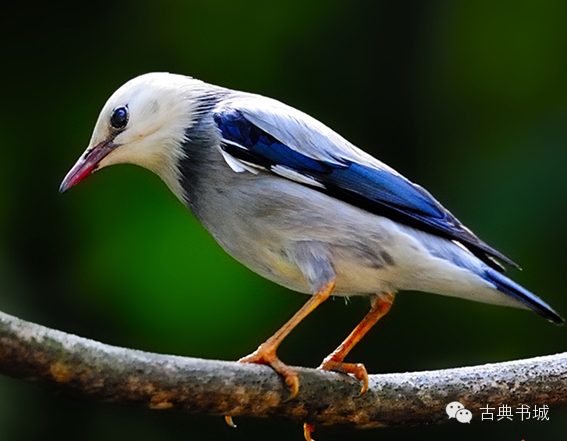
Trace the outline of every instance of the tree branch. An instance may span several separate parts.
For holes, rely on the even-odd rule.
[[[348,424],[360,427],[370,427],[425,424],[447,420],[445,406],[452,401],[459,401],[475,415],[484,405],[495,407],[505,403],[511,406],[567,403],[567,353],[510,362],[444,370],[370,376],[370,388],[364,396],[358,396],[360,382],[342,374],[299,368],[300,391],[296,398],[288,400],[289,392],[282,380],[271,368],[264,366],[170,356],[114,347],[24,321],[0,312],[0,373],[53,386],[60,390],[100,400],[136,404],[159,409],[180,409],[191,412],[285,418],[319,424]]]

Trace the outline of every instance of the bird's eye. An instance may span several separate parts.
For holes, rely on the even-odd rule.
[[[128,121],[128,108],[124,106],[125,107],[119,107],[114,110],[111,116],[110,120],[111,126],[117,129],[122,129],[127,125]]]

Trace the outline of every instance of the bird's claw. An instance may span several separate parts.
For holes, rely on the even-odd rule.
[[[271,366],[277,373],[284,377],[286,383],[290,390],[289,400],[293,398],[298,394],[299,388],[299,379],[296,371],[281,361],[277,356],[275,350],[268,345],[268,346],[261,345],[256,351],[238,360],[239,363],[246,363],[263,364]],[[232,427],[236,427],[231,416],[225,414],[225,422]]]
[[[360,363],[347,363],[336,361],[331,359],[327,359],[316,369],[326,370],[344,373],[348,374],[352,374],[355,378],[362,382],[362,388],[361,386],[360,396],[367,392],[369,385],[368,373],[364,365]]]
[[[362,395],[367,392],[369,385],[368,374],[364,365],[360,363],[346,363],[334,360],[331,357],[327,357],[317,369],[322,370],[334,371],[347,374],[351,374],[357,379],[362,382],[362,387],[360,393]],[[314,430],[314,426],[308,423],[304,423],[303,428],[305,441],[315,441],[311,436]]]
[[[304,423],[303,425],[304,437],[306,441],[315,441],[311,436],[314,430],[314,426],[313,425],[308,423]]]
[[[271,366],[278,374],[284,377],[286,383],[290,390],[290,399],[295,397],[299,390],[299,379],[296,371],[292,368],[281,361],[277,356],[274,349],[268,348],[264,348],[262,344],[256,351],[238,360],[239,363],[248,363],[263,364]]]

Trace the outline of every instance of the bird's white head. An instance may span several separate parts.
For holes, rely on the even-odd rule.
[[[185,138],[186,131],[194,124],[198,111],[198,100],[205,83],[185,76],[166,73],[149,73],[137,77],[124,84],[108,99],[99,116],[88,147],[63,180],[59,191],[64,192],[91,174],[109,165],[121,163],[129,163],[144,167],[158,174],[176,195],[180,195],[182,191],[179,185],[177,164],[183,153],[181,146]]]

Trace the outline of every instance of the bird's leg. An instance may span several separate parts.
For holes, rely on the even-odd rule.
[[[295,370],[285,364],[277,357],[276,352],[277,348],[289,333],[308,315],[319,305],[329,298],[336,284],[334,280],[329,282],[308,300],[300,310],[271,337],[258,347],[256,351],[238,360],[241,363],[245,363],[268,364],[277,372],[284,377],[286,383],[290,389],[290,398],[296,397],[299,389],[299,381],[298,376]],[[231,416],[226,414],[225,420],[228,425],[232,427],[236,427]]]
[[[364,394],[368,388],[368,375],[366,369],[362,363],[344,363],[343,361],[346,356],[351,350],[366,334],[376,323],[382,317],[388,312],[393,302],[394,296],[391,294],[382,294],[371,296],[371,309],[363,319],[343,342],[339,345],[337,349],[324,359],[318,369],[335,371],[352,374],[363,383],[360,394]]]
[[[343,361],[346,356],[352,349],[378,321],[382,317],[389,311],[394,299],[394,295],[390,294],[382,294],[371,296],[371,309],[363,319],[343,342],[330,355],[326,357],[318,368],[322,370],[330,370],[350,374],[352,374],[363,383],[360,394],[364,394],[368,388],[368,375],[365,366],[360,363],[344,363]],[[304,437],[306,441],[314,441],[311,435],[314,430],[314,425],[309,423],[304,423],[303,427],[304,433]]]
[[[237,360],[242,363],[247,363],[268,364],[281,375],[283,376],[291,392],[291,398],[295,397],[298,392],[299,384],[298,376],[295,370],[283,363],[276,355],[276,350],[287,335],[310,313],[330,296],[335,286],[335,282],[333,279],[311,297],[301,309],[271,337],[258,347],[258,349],[249,355]]]

